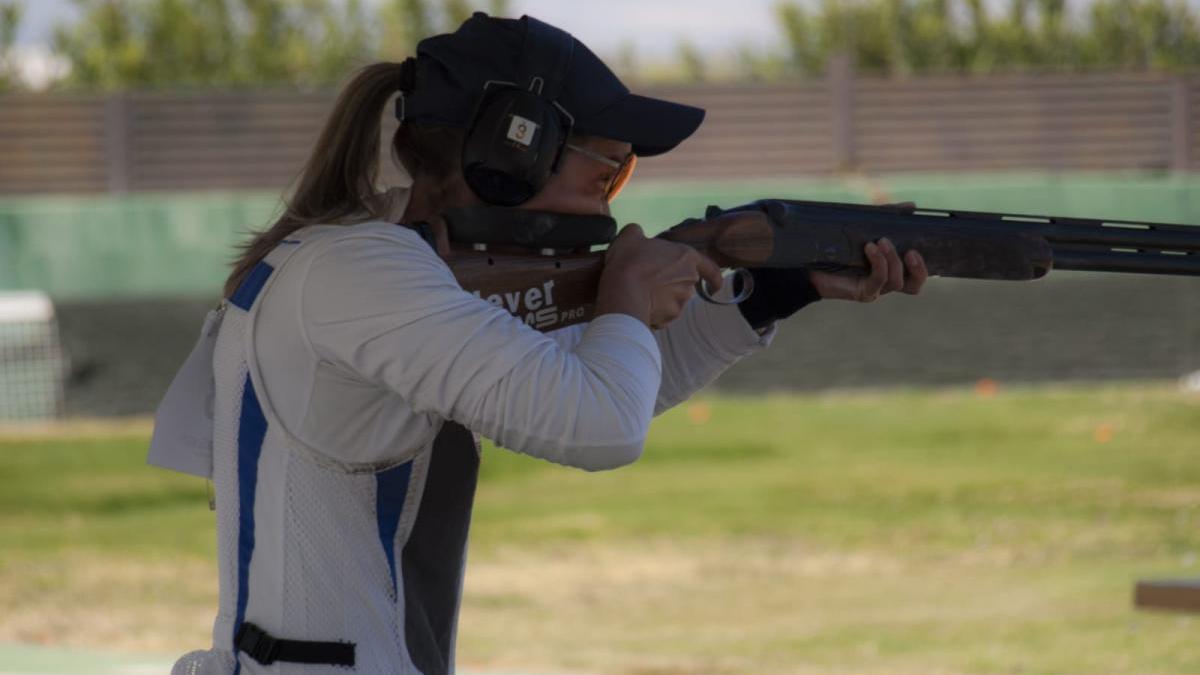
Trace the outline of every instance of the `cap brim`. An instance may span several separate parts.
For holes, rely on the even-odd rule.
[[[662,154],[674,148],[696,131],[705,117],[705,111],[700,108],[637,95],[629,94],[601,111],[584,119],[576,120],[575,129],[579,132],[631,143],[635,154],[644,157]]]

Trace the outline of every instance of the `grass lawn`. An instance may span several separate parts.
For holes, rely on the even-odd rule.
[[[1154,383],[979,391],[965,389],[743,398],[708,396],[660,417],[639,464],[614,472],[590,475],[488,448],[477,502],[459,649],[462,666],[477,670],[654,674],[689,673],[1131,673],[1200,673],[1200,617],[1133,610],[1132,584],[1141,577],[1200,576],[1200,397]],[[53,432],[6,436],[0,448],[0,642],[167,654],[207,645],[215,606],[214,523],[202,481],[144,467],[147,426],[102,431],[68,425]]]

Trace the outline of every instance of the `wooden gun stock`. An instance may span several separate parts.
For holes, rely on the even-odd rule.
[[[605,252],[542,254],[526,250],[509,252],[493,251],[475,251],[467,247],[454,246],[445,259],[455,277],[465,290],[513,313],[535,329],[548,331],[590,320],[594,313],[595,300],[605,256]]]

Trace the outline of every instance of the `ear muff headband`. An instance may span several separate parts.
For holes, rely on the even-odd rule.
[[[567,32],[525,16],[526,32],[521,65],[522,71],[518,82],[488,82],[464,142],[462,163],[465,181],[481,199],[488,203],[501,206],[515,206],[527,201],[543,187],[558,164],[573,122],[569,114],[555,102],[563,87],[573,52],[574,40]]]
[[[522,57],[522,69],[521,82],[526,86],[533,86],[535,78],[542,78],[541,94],[545,100],[552,103],[557,100],[562,91],[573,54],[574,40],[568,33],[534,18],[526,16],[524,20],[527,26],[525,41]]]

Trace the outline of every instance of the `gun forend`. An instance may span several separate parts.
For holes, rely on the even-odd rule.
[[[864,253],[865,244],[886,237],[895,245],[900,255],[914,249],[920,252],[930,273],[937,276],[999,280],[1032,280],[1045,276],[1053,266],[1053,248],[1039,233],[1021,229],[972,228],[967,224],[896,209],[841,208],[835,204],[818,204],[780,200],[765,200],[751,205],[766,215],[774,228],[774,244],[769,258],[760,265],[770,267],[805,267],[828,271],[855,270],[865,272],[870,268]]]

